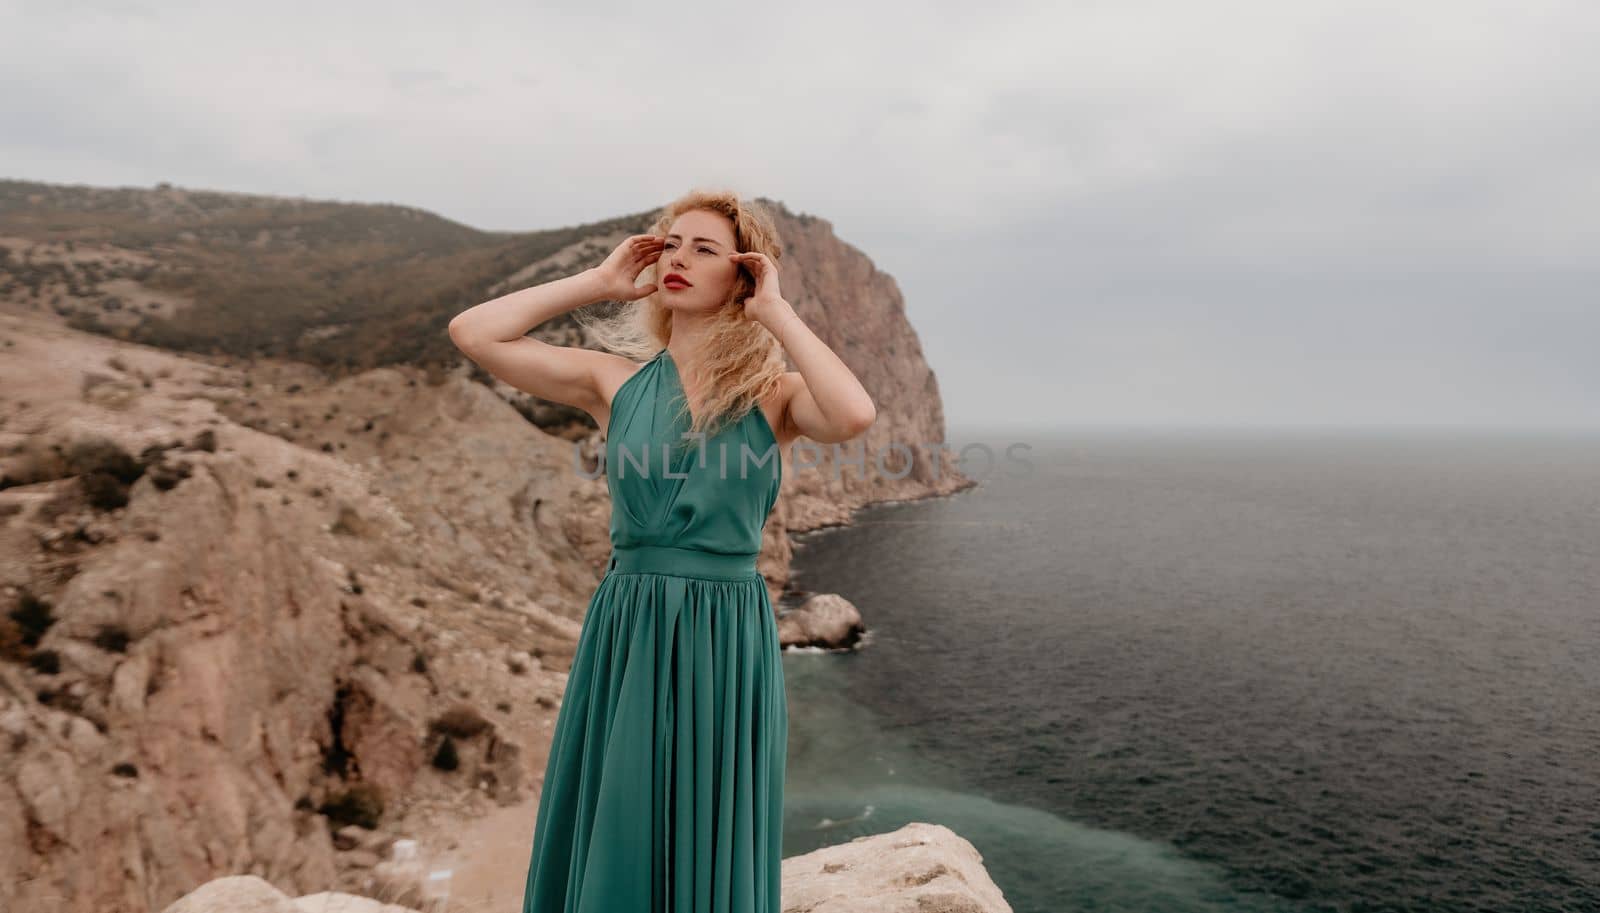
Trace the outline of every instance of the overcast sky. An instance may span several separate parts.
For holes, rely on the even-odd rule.
[[[202,188],[417,206],[483,229],[522,230],[575,224],[655,207],[695,185],[725,186],[823,217],[900,283],[911,320],[939,377],[951,427],[1006,424],[1487,424],[1600,426],[1600,3],[1528,1],[1069,2],[728,4],[534,3],[93,3],[0,1],[7,27],[0,31],[0,176],[57,182]]]

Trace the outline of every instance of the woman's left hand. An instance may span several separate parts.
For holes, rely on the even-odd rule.
[[[728,255],[733,262],[750,270],[755,277],[756,287],[753,295],[743,300],[746,315],[773,330],[777,321],[793,310],[782,297],[776,264],[765,254],[758,252],[740,252]]]

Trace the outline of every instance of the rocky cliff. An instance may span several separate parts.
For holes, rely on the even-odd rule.
[[[605,482],[576,472],[599,441],[579,420],[492,382],[460,358],[400,358],[369,365],[325,358],[321,344],[368,325],[362,312],[297,312],[293,337],[313,347],[279,354],[234,351],[252,325],[271,338],[286,338],[281,322],[179,288],[229,292],[203,275],[238,256],[237,237],[264,253],[312,232],[274,215],[271,228],[251,229],[252,198],[227,197],[224,209],[140,196],[145,221],[83,204],[85,188],[9,197],[0,220],[0,670],[0,899],[7,910],[156,911],[216,876],[253,873],[288,894],[362,888],[388,839],[443,840],[498,808],[521,812],[536,800],[548,742],[583,611],[607,554]],[[831,234],[826,222],[781,212],[787,242],[785,294],[863,379],[880,410],[866,443],[869,473],[788,472],[761,567],[777,593],[787,579],[787,531],[846,521],[851,509],[874,500],[935,495],[968,483],[924,454],[904,479],[870,471],[874,446],[943,440],[938,393],[892,280]],[[634,223],[624,219],[532,246],[538,257],[501,263],[498,283],[580,267],[602,256]],[[150,322],[183,317],[218,330],[213,351],[164,344]],[[443,322],[390,316],[408,331],[443,333]],[[574,328],[556,321],[538,332],[565,339]]]

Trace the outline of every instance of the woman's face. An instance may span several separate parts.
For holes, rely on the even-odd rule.
[[[657,299],[669,308],[692,311],[710,311],[720,306],[727,300],[740,267],[728,257],[736,252],[732,224],[724,215],[704,210],[693,210],[680,215],[670,226],[656,268]],[[670,276],[681,277],[687,285],[668,280]]]

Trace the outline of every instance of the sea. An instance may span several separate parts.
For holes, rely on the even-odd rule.
[[[971,844],[1015,913],[1247,911],[1517,911],[1600,911],[1600,433],[1442,429],[1102,429],[952,434],[951,448],[969,447],[976,486],[949,497],[871,506],[845,525],[798,536],[794,580],[803,591],[843,595],[859,609],[869,634],[856,650],[784,652],[790,723],[783,854],[787,857],[920,821],[943,825]]]

